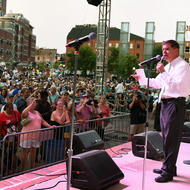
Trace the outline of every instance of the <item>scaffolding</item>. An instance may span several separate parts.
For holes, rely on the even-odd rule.
[[[97,89],[102,95],[103,91],[103,85],[107,78],[107,68],[108,64],[109,44],[109,34],[110,24],[111,6],[111,0],[103,0],[101,4],[99,6],[99,17],[97,31],[97,45],[96,50],[97,48],[96,57],[96,73],[95,77],[97,85],[97,87],[101,88],[102,89]]]

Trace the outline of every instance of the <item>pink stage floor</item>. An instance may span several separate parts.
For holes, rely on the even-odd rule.
[[[186,143],[182,143],[180,149],[179,155],[177,163],[177,172],[178,176],[173,178],[175,179],[171,182],[165,183],[155,183],[154,178],[158,176],[151,171],[155,168],[161,168],[161,161],[146,159],[145,163],[144,190],[190,190],[190,165],[185,165],[182,160],[190,160],[190,144]],[[127,143],[116,147],[112,149],[115,153],[116,152],[121,154],[113,158],[114,154],[111,150],[107,150],[107,151],[125,175],[124,179],[121,180],[120,183],[110,187],[106,190],[124,190],[122,189],[131,190],[140,190],[144,188],[142,188],[143,166],[144,158],[135,157],[129,149],[131,148],[131,143]],[[35,174],[29,173],[9,179],[0,182],[0,189],[3,190],[34,190],[47,188],[53,186],[59,182],[57,186],[51,189],[58,190],[65,190],[68,183],[60,181],[66,181],[65,176],[53,176],[49,177],[41,176]],[[45,175],[61,174],[66,172],[65,163],[61,163],[44,169],[33,172]],[[77,189],[72,187],[69,189]]]

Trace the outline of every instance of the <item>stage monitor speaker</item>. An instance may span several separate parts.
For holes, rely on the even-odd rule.
[[[184,126],[182,130],[181,142],[183,142],[190,143],[190,122],[184,122]]]
[[[91,150],[96,149],[104,149],[104,141],[103,141],[95,130],[91,130],[89,131],[84,132],[80,133],[77,133],[73,135],[73,155],[74,155]]]
[[[147,158],[153,159],[154,160],[158,160],[162,158],[163,158],[164,154],[163,149],[163,140],[161,136],[158,132],[154,131],[148,131],[147,134],[148,138],[147,147]],[[133,136],[132,141],[132,151],[134,155],[140,157],[144,157],[145,143],[145,133],[141,133]]]
[[[122,172],[109,155],[108,155],[106,151],[102,150],[91,150],[91,151],[72,156],[72,168],[71,181],[72,187],[75,187],[81,189],[100,190],[119,182],[123,177],[124,179],[124,175]]]
[[[102,4],[100,3],[104,0],[87,0],[89,4],[96,6],[98,6],[100,4]]]

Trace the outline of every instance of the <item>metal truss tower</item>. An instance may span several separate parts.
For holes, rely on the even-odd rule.
[[[108,59],[109,49],[108,51],[109,45],[109,34],[110,24],[111,6],[111,0],[103,0],[101,4],[99,6],[99,17],[97,31],[97,45],[96,50],[97,48],[96,57],[96,81],[99,86],[101,86],[102,90],[101,92],[103,92],[103,85],[107,78],[107,73]]]

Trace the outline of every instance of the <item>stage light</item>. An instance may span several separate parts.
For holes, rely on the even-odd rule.
[[[97,6],[104,0],[87,0],[89,4],[96,6]]]

